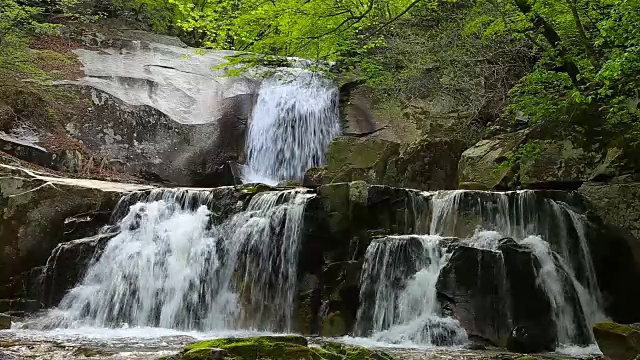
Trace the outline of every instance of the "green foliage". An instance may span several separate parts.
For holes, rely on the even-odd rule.
[[[506,114],[510,119],[528,120],[530,124],[552,128],[558,137],[570,136],[585,143],[598,143],[602,146],[615,143],[634,147],[640,145],[640,94],[640,25],[640,0],[481,0],[494,5],[500,9],[499,16],[483,16],[468,25],[468,30],[489,38],[504,32],[531,39],[540,58],[535,70],[523,78],[510,94],[510,101]]]
[[[212,48],[236,50],[276,56],[292,56],[310,59],[335,60],[350,59],[382,43],[377,30],[400,18],[412,7],[433,0],[356,0],[336,1],[314,0],[281,0],[277,1],[245,0],[241,2],[233,0],[210,1],[202,0],[117,0],[117,5],[137,18],[144,21],[157,31],[171,32],[179,35],[190,44]]]
[[[0,54],[0,72],[14,71],[22,73],[34,74],[39,73],[37,68],[33,66],[29,52],[27,50],[30,36],[36,35],[40,36],[53,34],[57,29],[58,26],[42,22],[43,8],[18,4],[15,0],[3,0],[0,4],[0,48],[2,51]]]

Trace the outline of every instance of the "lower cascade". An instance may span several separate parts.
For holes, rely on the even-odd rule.
[[[519,352],[550,351],[594,345],[593,324],[606,319],[590,251],[590,224],[575,206],[571,193],[453,191],[425,192],[371,186],[368,197],[395,196],[405,202],[401,212],[390,211],[400,227],[385,226],[396,234],[374,235],[354,254],[349,243],[348,259],[334,260],[333,272],[345,266],[339,281],[345,281],[361,265],[348,296],[357,298],[348,329],[350,335],[396,346],[423,347],[459,347],[477,341]],[[291,333],[300,329],[301,318],[305,326],[323,328],[322,321],[335,316],[342,293],[323,293],[323,283],[337,280],[317,278],[313,269],[329,269],[324,256],[337,256],[323,243],[335,241],[328,227],[313,228],[328,209],[324,192],[301,188],[260,192],[254,187],[235,197],[225,195],[225,187],[211,190],[157,190],[136,192],[122,198],[113,212],[111,225],[103,228],[100,239],[107,239],[98,249],[81,279],[36,326],[43,329],[94,327],[102,328],[149,327],[205,332],[230,330]],[[44,272],[53,275],[64,244],[52,253]],[[309,220],[312,226],[308,233],[304,227]],[[366,231],[377,225],[368,223]]]
[[[441,316],[436,296],[436,284],[440,271],[447,261],[448,255],[440,246],[440,236],[397,236],[374,240],[367,250],[362,279],[361,298],[365,300],[359,309],[357,329],[358,335],[367,335],[367,329],[373,331],[369,336],[378,341],[396,343],[412,343],[443,346],[462,344],[467,341],[467,334],[454,319]],[[371,304],[365,299],[374,298]]]
[[[361,281],[361,300],[355,330],[356,335],[396,344],[463,345],[471,336],[488,340],[497,345],[518,347],[517,332],[543,328],[546,334],[540,336],[546,350],[575,346],[585,346],[595,343],[591,328],[594,323],[605,319],[601,295],[598,287],[586,237],[586,220],[567,203],[570,199],[556,199],[540,197],[533,191],[498,193],[471,191],[443,191],[439,192],[410,192],[408,200],[410,218],[406,219],[406,231],[416,235],[384,236],[372,241],[366,252]]]
[[[302,190],[272,191],[259,193],[253,196],[245,211],[238,213],[222,224],[214,225],[211,220],[211,212],[202,201],[205,197],[200,192],[176,193],[169,190],[159,199],[138,202],[130,206],[127,214],[116,224],[120,232],[109,241],[101,255],[91,264],[83,280],[65,295],[57,309],[51,312],[44,326],[49,327],[80,325],[107,327],[120,326],[158,327],[192,330],[245,329],[271,331],[291,331],[296,281],[296,269],[302,217],[306,201],[313,196]],[[127,201],[121,201],[120,207],[127,207]]]

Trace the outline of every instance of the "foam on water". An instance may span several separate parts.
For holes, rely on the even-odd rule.
[[[331,140],[340,134],[340,127],[338,111],[338,91],[334,84],[322,78],[321,74],[305,71],[294,73],[279,73],[263,81],[250,121],[246,143],[247,163],[243,170],[243,182],[248,183],[258,182],[274,185],[283,180],[302,180],[307,169],[324,164],[325,153]]]

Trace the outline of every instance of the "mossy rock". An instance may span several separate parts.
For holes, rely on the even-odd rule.
[[[203,341],[188,346],[176,357],[181,360],[205,360],[219,357],[221,353],[219,349],[227,352],[224,359],[247,360],[266,360],[270,359],[277,360],[365,360],[369,359],[378,360],[389,360],[393,359],[388,354],[359,347],[352,347],[336,343],[327,342],[317,346],[308,346],[307,339],[301,336],[265,336],[249,338],[228,338]]]
[[[324,320],[321,331],[322,336],[330,337],[334,337],[343,336],[347,334],[346,325],[341,313],[339,312],[329,314],[327,318]]]
[[[640,326],[632,325],[624,325],[611,322],[602,322],[594,325],[593,330],[596,340],[600,349],[606,357],[612,360],[632,360],[640,357]]]

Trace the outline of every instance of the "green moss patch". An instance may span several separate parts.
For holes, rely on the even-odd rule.
[[[388,354],[359,347],[353,347],[331,342],[309,346],[306,338],[299,336],[262,336],[250,338],[229,338],[204,341],[187,346],[179,355],[179,360],[204,360],[209,358],[216,349],[221,349],[227,352],[226,359],[245,360],[271,359],[286,360],[365,360],[369,359],[378,360],[389,360],[393,359]]]

